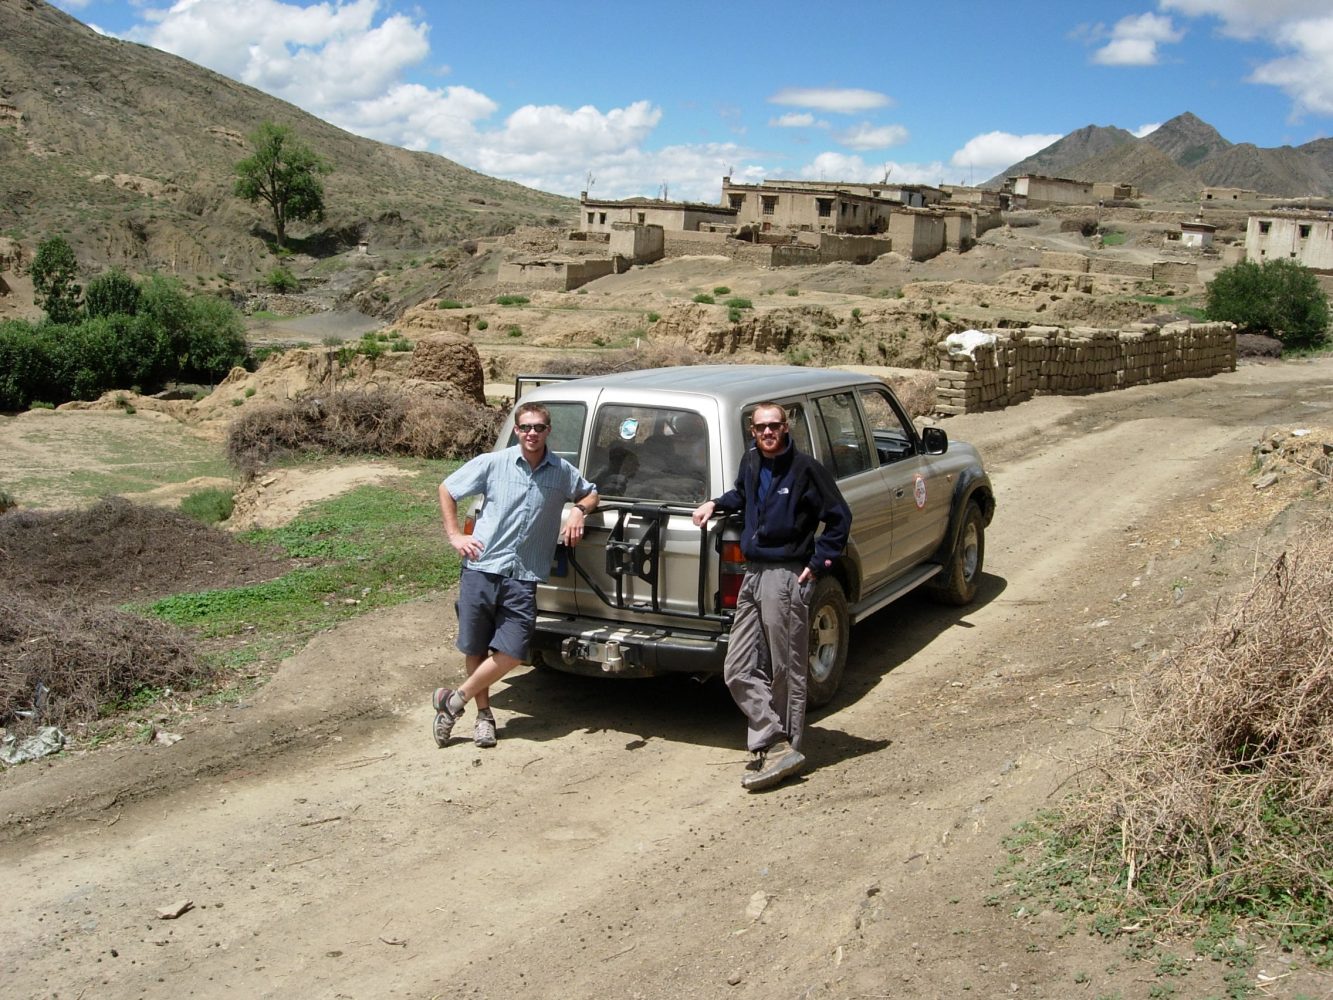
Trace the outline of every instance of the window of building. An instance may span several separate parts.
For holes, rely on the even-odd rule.
[[[1261,235],[1265,235],[1269,234],[1271,227],[1271,223],[1267,221],[1259,221],[1259,232]]]
[[[1309,238],[1311,231],[1311,226],[1307,224],[1303,224],[1298,226],[1299,232],[1299,237],[1303,239]]]
[[[762,196],[762,212],[766,215],[773,215],[775,212],[778,196]]]
[[[599,223],[605,224],[607,220],[607,216],[605,212],[601,212],[603,213],[599,213]]]
[[[832,211],[833,199],[825,198],[816,199],[818,210],[818,217],[825,218],[831,217]]]
[[[587,222],[591,225],[594,221],[594,212],[587,212]]]
[[[639,224],[644,224],[646,219],[646,213],[640,212],[637,216]]]
[[[745,199],[745,195],[741,194],[732,194],[729,196],[730,208],[738,210],[744,206]]]

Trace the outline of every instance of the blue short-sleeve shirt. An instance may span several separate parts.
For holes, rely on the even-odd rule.
[[[473,537],[482,541],[484,547],[479,559],[464,561],[468,568],[522,580],[545,581],[548,576],[557,543],[564,503],[580,499],[595,490],[594,484],[584,478],[574,466],[549,450],[535,469],[523,457],[517,444],[498,452],[485,453],[470,460],[443,481],[444,487],[455,500],[481,494],[486,501],[474,525]]]

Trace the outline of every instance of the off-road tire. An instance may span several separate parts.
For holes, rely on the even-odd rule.
[[[847,601],[840,583],[830,575],[817,578],[811,600],[809,623],[809,664],[807,694],[807,704],[815,708],[827,704],[836,694],[845,668],[850,632],[850,619]]]
[[[943,570],[935,579],[930,588],[931,596],[942,603],[958,606],[964,606],[971,603],[975,597],[979,578],[982,572],[985,548],[984,529],[984,517],[978,504],[974,501],[969,501],[964,509],[953,549]]]

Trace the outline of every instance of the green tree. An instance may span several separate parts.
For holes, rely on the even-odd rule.
[[[234,194],[253,203],[263,201],[268,204],[273,216],[277,247],[284,247],[286,228],[289,222],[309,219],[318,221],[324,218],[324,192],[320,176],[331,172],[333,168],[297,138],[289,127],[265,121],[248,137],[254,154],[235,165]]]
[[[52,322],[60,324],[74,321],[79,317],[81,288],[74,280],[77,276],[77,261],[72,249],[63,237],[56,236],[40,243],[30,269],[36,299]]]
[[[121,270],[112,269],[93,278],[89,283],[84,298],[85,310],[90,318],[115,315],[133,316],[137,311],[140,293],[137,283]]]
[[[1230,321],[1249,331],[1266,333],[1276,337],[1287,347],[1315,346],[1326,341],[1330,319],[1329,303],[1313,272],[1295,261],[1283,258],[1260,263],[1246,261],[1221,270],[1207,287],[1207,315],[1209,319]]]

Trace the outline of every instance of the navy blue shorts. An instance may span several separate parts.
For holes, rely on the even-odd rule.
[[[461,573],[456,611],[458,622],[457,648],[466,656],[485,656],[494,649],[523,662],[527,662],[530,639],[535,626],[536,608],[536,583],[465,568]]]

